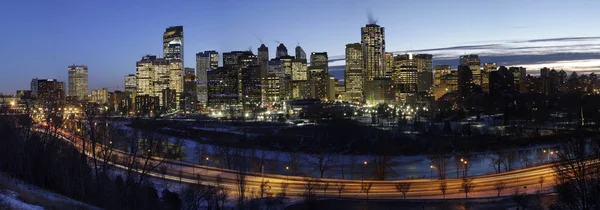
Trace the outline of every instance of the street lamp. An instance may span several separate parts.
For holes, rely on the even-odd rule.
[[[362,169],[363,169],[361,179],[361,181],[364,181],[365,170],[367,163],[367,161],[364,161]]]
[[[436,168],[432,165],[430,165],[430,178],[432,178],[432,172],[433,168]]]
[[[469,175],[467,175],[467,171],[465,170],[465,166],[469,163],[465,160],[461,159],[461,161],[463,164],[463,178],[465,178]]]

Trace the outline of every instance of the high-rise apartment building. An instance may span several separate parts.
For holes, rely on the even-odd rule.
[[[363,54],[362,45],[359,43],[355,43],[351,44],[347,44],[345,51],[345,64],[346,62],[344,77],[345,79],[344,83],[345,87],[345,99],[351,101],[361,103],[363,102],[364,79],[363,66]]]
[[[88,94],[88,67],[84,65],[73,65],[68,67],[68,90],[69,96],[76,97],[78,101],[83,101],[87,98]]]
[[[288,51],[284,44],[282,43],[280,43],[276,49],[276,58],[279,58],[283,56],[288,56]]]
[[[363,53],[363,68],[365,72],[365,81],[371,81],[377,78],[385,78],[385,61],[384,57],[385,53],[385,37],[384,28],[376,24],[369,24],[361,28],[361,41]]]
[[[207,83],[208,85],[207,76],[207,72],[218,67],[218,53],[215,51],[203,51],[205,52],[200,52],[196,54],[196,71],[197,83],[198,89],[197,87],[198,94],[197,98],[199,104],[205,105],[208,99],[207,94],[208,94],[207,89]]]
[[[481,62],[479,56],[475,54],[469,54],[471,55],[466,55],[460,56],[460,65],[462,65],[466,66],[471,70],[472,74],[472,83],[476,85],[481,85]]]

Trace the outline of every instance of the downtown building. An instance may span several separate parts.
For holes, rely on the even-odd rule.
[[[344,74],[345,82],[344,81],[345,89],[345,100],[351,101],[357,103],[362,103],[364,100],[363,94],[364,90],[364,83],[363,60],[363,54],[362,45],[359,43],[355,43],[351,44],[347,44],[345,50],[345,70]]]
[[[79,101],[86,101],[88,94],[88,67],[84,65],[73,65],[68,67],[68,96],[74,97]]]
[[[183,26],[172,26],[167,28],[163,34],[163,58],[169,62],[169,89],[175,91],[175,102],[169,101],[169,106],[164,107],[169,111],[174,111],[180,109],[180,105],[181,96],[183,92],[183,82],[184,60],[184,43]]]
[[[310,86],[310,96],[312,99],[331,100],[329,97],[330,96],[329,91],[329,81],[330,77],[328,73],[328,56],[326,52],[313,52],[310,56],[310,65],[308,68],[308,79]]]
[[[166,112],[178,109],[179,97],[183,91],[183,82],[181,72],[181,63],[178,59],[171,62],[163,58],[159,58],[153,55],[146,55],[141,60],[136,62],[136,75],[137,81],[135,102],[138,106],[138,98],[144,96],[157,97],[157,99],[143,99],[146,101],[150,101],[154,103],[158,101],[158,105],[162,111]],[[153,103],[150,107],[156,107]]]
[[[446,94],[458,90],[458,71],[453,71],[450,66],[446,65],[437,65],[435,72],[435,84],[433,90],[434,99],[437,100]]]
[[[108,103],[109,94],[107,88],[104,88],[100,89],[93,89],[91,92],[91,101],[95,103],[97,103],[103,105]]]
[[[196,67],[197,87],[198,95],[197,97],[199,105],[206,105],[208,100],[208,83],[207,72],[213,69],[218,68],[218,61],[219,59],[217,51],[203,51],[205,52],[200,52],[196,54]]]
[[[481,79],[482,77],[481,83],[481,87],[483,92],[489,93],[490,89],[490,74],[495,71],[497,71],[497,67],[496,63],[486,63],[483,65],[483,69],[481,73]]]
[[[65,86],[64,82],[57,81],[56,79],[40,79],[36,78],[31,81],[32,90],[33,92],[34,86],[37,93],[37,98],[36,103],[38,108],[41,108],[47,111],[55,111],[64,106],[66,101]]]
[[[363,61],[364,83],[363,95],[366,103],[371,104],[386,103],[390,103],[394,101],[393,81],[388,76],[386,79],[386,70],[385,63],[386,65],[385,52],[385,32],[384,27],[371,23],[361,28],[361,42],[363,54]]]
[[[471,83],[475,85],[481,86],[482,85],[481,66],[481,61],[479,56],[475,54],[471,54],[469,55],[464,55],[459,57],[460,65],[468,67],[471,71],[472,79]]]
[[[198,105],[198,87],[196,73],[194,68],[185,67],[184,72],[184,76],[183,93],[181,97],[180,109],[186,113],[193,113],[197,111]]]

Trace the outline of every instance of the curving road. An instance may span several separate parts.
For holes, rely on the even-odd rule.
[[[168,168],[165,175],[156,170],[147,174],[158,179],[164,178],[172,181],[190,183],[199,183],[198,177],[202,184],[213,185],[221,185],[233,193],[237,192],[239,175],[245,175],[246,189],[249,193],[250,190],[259,191],[261,183],[268,182],[268,193],[275,195],[282,192],[282,182],[287,184],[286,196],[299,197],[306,192],[307,185],[314,184],[319,185],[314,192],[319,197],[363,198],[376,199],[403,199],[402,193],[397,190],[396,185],[400,183],[411,183],[405,198],[416,199],[440,199],[444,197],[440,189],[441,180],[426,179],[383,181],[367,180],[350,180],[323,178],[314,178],[245,172],[238,171],[193,164],[186,162],[164,159],[157,157],[152,157],[153,161],[165,161],[161,163]],[[468,195],[469,198],[496,197],[495,185],[500,182],[505,183],[505,187],[501,194],[503,196],[513,195],[515,190],[530,194],[540,191],[545,193],[553,191],[555,173],[550,164],[534,167],[489,175],[470,177],[474,187]],[[461,187],[463,179],[446,179],[447,185],[446,198],[465,198],[465,194]],[[63,130],[57,131],[61,138],[81,148],[83,139]],[[116,149],[112,152],[118,157],[129,157],[128,153]],[[127,169],[127,167],[117,163],[109,163],[118,168]],[[345,186],[339,195],[338,187]],[[87,151],[85,155],[92,156]],[[540,185],[540,179],[545,180]],[[36,131],[43,131],[41,128]]]

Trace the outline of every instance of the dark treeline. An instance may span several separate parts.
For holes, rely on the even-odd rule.
[[[96,177],[92,158],[85,156],[74,146],[60,139],[56,130],[46,128],[41,132],[36,132],[30,118],[24,115],[17,117],[6,117],[0,118],[0,161],[0,170],[14,177],[46,189],[86,203],[107,209],[197,209],[202,205],[210,204],[207,209],[222,209],[223,205],[222,199],[223,189],[218,187],[199,185],[190,185],[180,193],[171,192],[166,189],[158,193],[153,184],[146,179],[142,180],[141,174],[135,173],[124,173],[124,175],[111,176],[108,170],[102,169],[97,171],[98,176]]]

